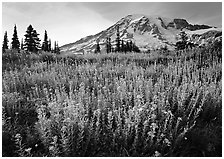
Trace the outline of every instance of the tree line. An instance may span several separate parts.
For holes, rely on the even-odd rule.
[[[52,49],[51,43],[51,39],[48,39],[47,31],[45,29],[44,39],[41,47],[40,41],[41,41],[38,36],[41,35],[37,33],[37,31],[32,27],[31,23],[28,27],[25,36],[24,34],[25,38],[24,41],[22,37],[21,42],[21,43],[19,42],[17,32],[17,28],[15,24],[14,29],[14,31],[11,44],[11,48],[10,49],[20,50],[24,50],[29,52],[33,52],[36,53],[41,50],[43,51],[50,52],[58,54],[60,53],[58,42],[55,41],[54,43],[54,47]],[[2,48],[2,52],[5,53],[8,48],[9,50],[8,44],[9,40],[8,39],[7,31],[5,31]]]
[[[106,51],[107,53],[114,52],[132,52],[132,51],[136,52],[140,52],[139,48],[130,40],[128,41],[124,41],[124,40],[120,38],[119,27],[118,25],[117,28],[117,35],[115,41],[115,47],[112,46],[111,42],[111,38],[109,37],[107,37],[106,42]],[[187,41],[188,38],[186,33],[184,32],[186,31],[181,30],[179,34],[178,33],[179,38],[179,42],[178,40],[175,45],[175,49],[178,50],[191,49],[199,45],[194,43],[190,41]],[[95,51],[95,53],[100,53],[100,48],[99,39],[97,39]],[[160,48],[159,50],[164,51],[168,51],[168,48],[166,44],[165,46]]]
[[[114,52],[132,52],[132,51],[136,52],[140,52],[139,48],[130,40],[128,41],[126,41],[120,38],[119,27],[118,25],[117,28],[115,43],[115,47],[112,46],[111,42],[111,38],[109,37],[107,37],[106,42],[106,51],[107,53]],[[96,43],[95,53],[100,53],[101,51],[100,47],[99,40],[97,40]]]

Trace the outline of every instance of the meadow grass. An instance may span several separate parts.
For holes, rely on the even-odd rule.
[[[148,54],[129,53],[95,54],[80,55],[66,58],[48,55],[33,57],[32,63],[18,68],[4,70],[2,79],[3,117],[3,134],[6,138],[3,142],[3,156],[70,156],[150,156],[222,156],[221,123],[222,98],[221,94],[222,90],[221,78],[222,74],[221,61],[215,58],[204,60],[202,64],[199,58],[193,58],[193,54],[200,58],[200,50],[192,50],[177,56],[175,52],[166,56],[158,53]]]

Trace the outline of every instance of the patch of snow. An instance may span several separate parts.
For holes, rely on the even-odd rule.
[[[143,16],[141,17],[133,20],[128,24],[131,25],[133,23],[138,22],[141,18],[142,20]]]
[[[188,35],[199,34],[199,35],[205,33],[209,31],[214,31],[212,30],[218,31],[222,31],[222,28],[210,28],[206,29],[202,29],[193,31],[187,30],[186,31],[186,32]]]

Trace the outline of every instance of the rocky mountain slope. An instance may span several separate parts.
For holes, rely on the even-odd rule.
[[[73,43],[65,45],[60,48],[61,52],[70,52],[74,53],[81,52],[91,52],[95,50],[96,41],[99,41],[101,49],[102,50],[106,49],[105,48],[106,37],[110,37],[113,45],[115,42],[116,34],[117,30],[117,26],[119,26],[119,31],[121,39],[124,39],[124,41],[131,40],[143,51],[157,49],[166,45],[169,49],[173,51],[175,43],[179,40],[178,35],[181,30],[184,30],[188,35],[190,40],[194,41],[195,43],[199,43],[203,42],[209,38],[213,37],[218,33],[220,34],[221,30],[222,29],[206,25],[197,25],[199,24],[194,25],[189,23],[184,19],[172,19],[164,17],[158,16],[148,16],[140,14],[136,14],[134,15],[129,15],[121,19],[116,23],[107,29],[102,31],[99,33],[85,37]]]

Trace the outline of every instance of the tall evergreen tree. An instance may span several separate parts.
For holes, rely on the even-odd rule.
[[[133,43],[134,42],[130,41],[129,46],[129,51],[132,52],[133,50]]]
[[[12,43],[12,49],[19,49],[20,45],[20,41],[19,43],[17,32],[16,25],[14,27],[14,31],[12,41],[11,45]]]
[[[98,39],[97,41],[96,44],[97,42],[96,46],[95,53],[100,53],[100,47]]]
[[[126,43],[126,51],[130,51],[130,45],[128,40]]]
[[[33,52],[37,52],[40,48],[39,49],[40,45],[40,39],[38,37],[39,34],[36,32],[37,31],[33,29],[32,25],[29,25],[27,29],[26,34],[23,36],[25,36],[24,47],[25,50]]]
[[[40,41],[42,41],[38,38],[39,34],[35,31],[37,30],[33,30],[33,35],[32,33],[33,37],[33,38],[35,42],[34,52],[37,52],[40,48]]]
[[[124,40],[122,38],[121,43],[121,51],[124,52],[125,51]]]
[[[106,49],[107,53],[110,53],[111,51],[111,38],[109,36],[106,41]]]
[[[44,43],[42,43],[41,50],[44,50]]]
[[[51,51],[51,39],[49,39],[48,47],[48,51],[52,52]]]
[[[5,31],[3,43],[2,50],[2,51],[4,54],[7,48],[8,50],[8,42],[7,31]]]
[[[60,54],[60,49],[58,43],[58,42],[57,40],[56,47],[56,54]]]
[[[109,40],[109,52],[112,52],[112,48],[111,39],[110,36],[108,40]]]
[[[108,38],[107,36],[106,43],[106,52],[109,53],[109,43]]]
[[[33,29],[32,25],[29,25],[27,29],[26,34],[23,36],[25,36],[24,45],[24,49],[28,51],[34,51],[35,42],[32,36]]]
[[[49,51],[48,40],[47,31],[45,29],[44,39],[42,47],[43,52],[44,51]]]
[[[117,33],[116,44],[116,48],[117,50],[115,51],[120,52],[120,39],[119,30],[119,26],[117,26]]]
[[[57,48],[57,44],[55,40],[54,47],[54,51],[52,52],[56,53]]]

